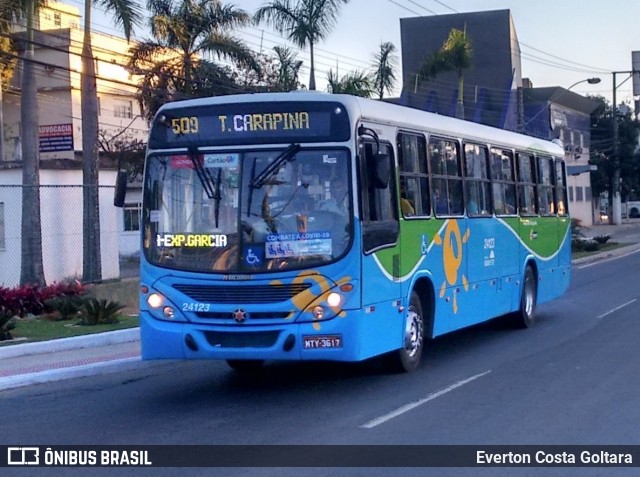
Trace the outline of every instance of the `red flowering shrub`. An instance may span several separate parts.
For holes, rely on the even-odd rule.
[[[24,285],[14,288],[0,287],[0,315],[9,316],[9,317],[16,316],[23,317],[30,313],[36,315],[51,311],[45,304],[45,301],[52,298],[82,295],[86,293],[86,287],[78,281],[72,281],[56,283],[43,287],[36,285]]]

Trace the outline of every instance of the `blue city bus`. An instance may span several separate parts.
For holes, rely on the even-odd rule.
[[[308,92],[236,95],[174,102],[162,106],[151,124],[143,183],[140,322],[143,359],[222,359],[238,372],[258,370],[266,360],[310,360],[359,361],[380,355],[401,372],[417,368],[427,339],[504,315],[523,328],[534,323],[536,306],[564,294],[570,280],[570,233],[563,148],[556,143],[388,103],[350,96]]]

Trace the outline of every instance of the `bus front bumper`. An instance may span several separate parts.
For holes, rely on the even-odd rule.
[[[244,324],[229,326],[216,326],[182,322],[173,322],[158,320],[150,316],[148,312],[142,311],[140,317],[142,356],[143,360],[166,359],[246,359],[271,360],[315,360],[358,361],[364,358],[359,356],[357,343],[344,342],[346,336],[357,336],[351,328],[356,323],[354,319],[337,318],[319,323],[291,323],[275,326],[253,326]]]

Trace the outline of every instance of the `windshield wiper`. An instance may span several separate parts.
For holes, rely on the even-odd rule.
[[[190,148],[189,153],[189,157],[201,183],[206,194],[209,199],[213,199],[216,197],[215,188],[215,184],[210,172],[203,167],[203,165],[199,159],[198,150],[194,148]]]
[[[277,174],[284,163],[293,161],[297,152],[302,148],[299,144],[291,144],[264,169],[257,177],[253,178],[249,185],[250,189],[260,189],[273,175]]]
[[[222,170],[219,167],[215,181],[209,168],[204,168],[196,149],[189,149],[189,156],[197,175],[208,198],[214,200],[214,211],[215,227],[219,227],[219,214],[221,198],[221,192],[220,188],[221,184],[221,174]]]

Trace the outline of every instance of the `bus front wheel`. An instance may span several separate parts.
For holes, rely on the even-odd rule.
[[[403,332],[403,340],[402,347],[389,356],[390,363],[395,372],[410,372],[415,370],[419,366],[424,345],[424,317],[420,300],[416,292],[412,292],[409,307],[407,313],[405,325]]]
[[[529,328],[534,324],[537,299],[537,282],[536,275],[531,266],[527,266],[523,278],[523,282],[521,294],[519,310],[514,313],[514,321],[517,326],[521,328]]]

